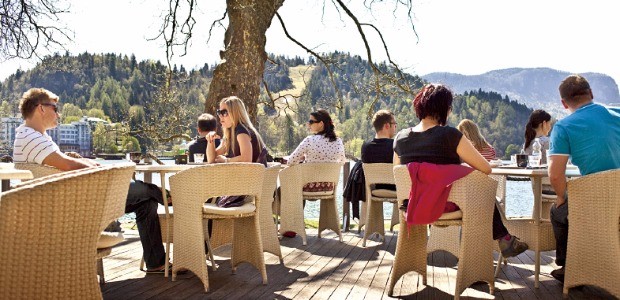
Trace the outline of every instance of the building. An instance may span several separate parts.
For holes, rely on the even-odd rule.
[[[90,124],[87,117],[83,118],[70,124],[61,124],[57,127],[46,131],[55,143],[59,145],[61,152],[75,152],[85,157],[92,157],[92,134]],[[7,118],[1,118],[0,131],[0,143],[1,147],[0,152],[4,150],[11,155],[15,137],[15,129],[23,123],[23,119],[19,117],[9,117]]]

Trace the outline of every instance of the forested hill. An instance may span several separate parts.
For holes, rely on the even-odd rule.
[[[492,91],[508,96],[512,99],[523,103],[532,108],[544,108],[550,110],[556,108],[562,110],[560,103],[559,105],[558,85],[570,73],[547,68],[511,68],[509,69],[496,70],[478,75],[465,75],[450,73],[432,73],[422,77],[428,81],[445,83],[459,93],[467,91],[480,89],[488,91]],[[608,75],[596,73],[583,73],[590,83],[595,95],[595,101],[606,104],[620,103],[620,95],[617,83]]]
[[[270,55],[264,76],[270,92],[274,93],[289,89],[300,91],[298,101],[292,103],[294,112],[287,117],[281,117],[273,108],[263,107],[259,112],[259,130],[272,153],[290,153],[308,133],[305,125],[310,111],[317,108],[326,108],[333,113],[338,132],[347,146],[348,153],[359,157],[359,150],[363,141],[373,138],[374,133],[367,113],[379,109],[390,109],[396,113],[399,129],[415,125],[417,120],[412,109],[412,94],[405,94],[393,86],[382,81],[383,92],[377,99],[373,74],[361,57],[339,52],[329,54],[330,60],[336,63],[333,72],[337,93],[325,67],[313,59],[292,58]],[[108,118],[113,122],[123,122],[132,129],[139,124],[162,121],[156,118],[154,100],[163,81],[166,67],[158,61],[138,61],[135,56],[84,53],[76,56],[58,55],[47,57],[32,70],[24,71],[19,70],[0,84],[1,117],[17,113],[17,101],[23,92],[32,87],[44,87],[58,94],[62,100],[62,121],[67,123],[83,115]],[[457,96],[453,106],[453,111],[448,124],[455,127],[462,118],[470,118],[479,124],[485,136],[502,154],[511,143],[513,148],[522,143],[522,130],[531,111],[526,107],[498,93],[475,89]],[[190,111],[185,133],[192,134],[196,115],[203,110],[214,66],[205,65],[201,68],[189,71],[182,66],[174,66],[175,87],[183,107]],[[404,74],[411,88],[418,89],[425,82],[420,77]],[[294,86],[290,70],[307,70],[308,75]],[[139,144],[152,146],[145,137],[139,137]],[[387,65],[379,65],[385,72],[393,72]],[[167,143],[157,147],[172,147]],[[164,106],[164,111],[171,108]]]

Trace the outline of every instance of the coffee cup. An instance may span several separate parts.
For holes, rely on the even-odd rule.
[[[528,163],[528,155],[524,154],[517,154],[516,157],[516,162],[518,167],[523,167],[523,168],[527,167]]]

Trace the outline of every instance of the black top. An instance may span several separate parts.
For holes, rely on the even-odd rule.
[[[196,153],[201,153],[205,154],[204,157],[203,162],[207,162],[206,150],[208,142],[207,142],[205,137],[199,137],[198,139],[191,141],[188,147],[189,155],[188,160],[189,158],[189,162],[194,162],[194,159],[193,154]],[[217,148],[218,147],[220,143],[220,139],[216,139],[215,142],[215,148]]]
[[[257,162],[260,154],[263,148],[259,146],[259,142],[256,136],[253,131],[249,130],[244,126],[242,124],[238,124],[235,128],[235,148],[233,153],[230,148],[228,151],[227,157],[234,157],[240,155],[240,148],[238,143],[236,139],[238,134],[245,134],[249,135],[251,139],[252,151],[253,151],[252,156],[252,162]]]
[[[372,141],[366,142],[362,145],[361,152],[362,163],[393,163],[393,149],[394,139],[384,138],[379,139],[375,137]]]
[[[455,128],[446,126],[435,126],[423,132],[414,132],[409,128],[401,130],[395,137],[394,150],[400,158],[401,164],[406,164],[412,162],[425,162],[437,164],[460,164],[461,162],[456,150],[463,134]]]

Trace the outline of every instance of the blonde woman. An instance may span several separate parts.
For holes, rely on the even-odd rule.
[[[208,161],[210,163],[245,162],[256,162],[265,163],[265,158],[261,154],[266,151],[263,140],[251,122],[244,104],[242,100],[235,96],[231,96],[221,100],[217,112],[222,128],[224,137],[219,147],[215,148],[215,139],[221,138],[214,132],[209,133],[206,137],[208,143],[206,152]]]
[[[495,160],[496,154],[494,147],[489,144],[483,136],[482,136],[478,127],[474,122],[468,119],[464,119],[458,124],[457,128],[473,145],[478,152],[488,161]]]

